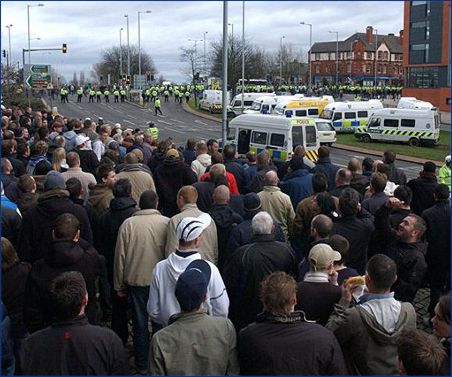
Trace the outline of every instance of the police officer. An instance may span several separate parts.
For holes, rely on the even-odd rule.
[[[92,103],[90,102],[94,103],[94,98],[96,94],[96,92],[92,87],[89,91],[89,103]]]
[[[181,90],[179,93],[179,103],[182,104],[184,95],[184,92]]]
[[[61,103],[65,103],[66,96],[65,95],[65,90],[63,86],[60,90],[60,97]]]
[[[123,103],[124,101],[125,103],[126,91],[123,87],[120,91],[121,102]]]
[[[147,88],[145,92],[145,101],[148,102],[149,102],[151,94],[151,89],[149,88]]]
[[[159,135],[159,130],[155,125],[153,122],[148,122],[148,132],[151,136],[153,140],[158,141]]]
[[[102,90],[101,92],[100,87],[96,92],[96,94],[97,102],[99,103],[101,102]]]
[[[156,117],[158,112],[162,115],[163,115],[161,109],[161,102],[159,98],[157,96],[154,101],[155,113]]]
[[[79,87],[76,92],[77,96],[77,102],[80,103],[82,102],[83,90],[81,87]]]
[[[163,94],[165,98],[165,102],[168,102],[169,100],[169,90],[167,89],[165,89],[163,93]]]
[[[190,92],[188,89],[185,93],[186,101],[188,104],[190,97]]]
[[[114,98],[114,102],[117,103],[119,102],[119,97],[120,93],[118,89],[116,87],[113,92]]]
[[[106,104],[107,103],[109,103],[109,95],[110,93],[108,89],[106,88],[104,92],[104,96]]]

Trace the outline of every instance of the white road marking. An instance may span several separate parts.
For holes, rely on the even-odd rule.
[[[131,125],[135,125],[135,123],[129,121],[124,119],[123,122],[133,124]]]
[[[162,123],[167,125],[171,125],[173,124],[162,120],[157,120],[157,122]]]
[[[175,133],[185,134],[185,132],[174,129],[172,129],[171,132],[177,132]]]
[[[203,122],[199,120],[196,120],[193,122],[204,125],[208,125],[208,123]]]
[[[185,122],[175,119],[169,119],[172,121],[184,124]]]
[[[138,120],[136,119],[139,119],[129,114],[127,114],[125,115],[131,118],[134,119]]]

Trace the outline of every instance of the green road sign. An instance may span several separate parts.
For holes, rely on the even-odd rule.
[[[33,65],[25,65],[24,72],[26,76],[26,83],[29,88],[38,89],[43,89],[47,88],[48,84],[51,83],[51,65],[41,65],[35,64]]]

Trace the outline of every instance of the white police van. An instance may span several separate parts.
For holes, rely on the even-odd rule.
[[[434,145],[438,143],[440,134],[440,122],[438,112],[436,108],[426,109],[412,109],[387,108],[374,111],[369,120],[367,127],[360,127],[356,128],[354,136],[359,139],[365,142],[377,141],[396,142],[408,143],[411,146],[430,145]]]

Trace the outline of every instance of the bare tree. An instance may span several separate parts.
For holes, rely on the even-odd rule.
[[[196,77],[199,77],[199,73],[203,62],[202,56],[198,55],[196,48],[187,48],[181,47],[181,54],[180,58],[182,62],[186,62],[187,64],[183,71],[186,75],[190,77],[190,81],[191,81],[193,85],[196,85]],[[196,91],[194,91],[195,104],[197,107],[197,102]]]

